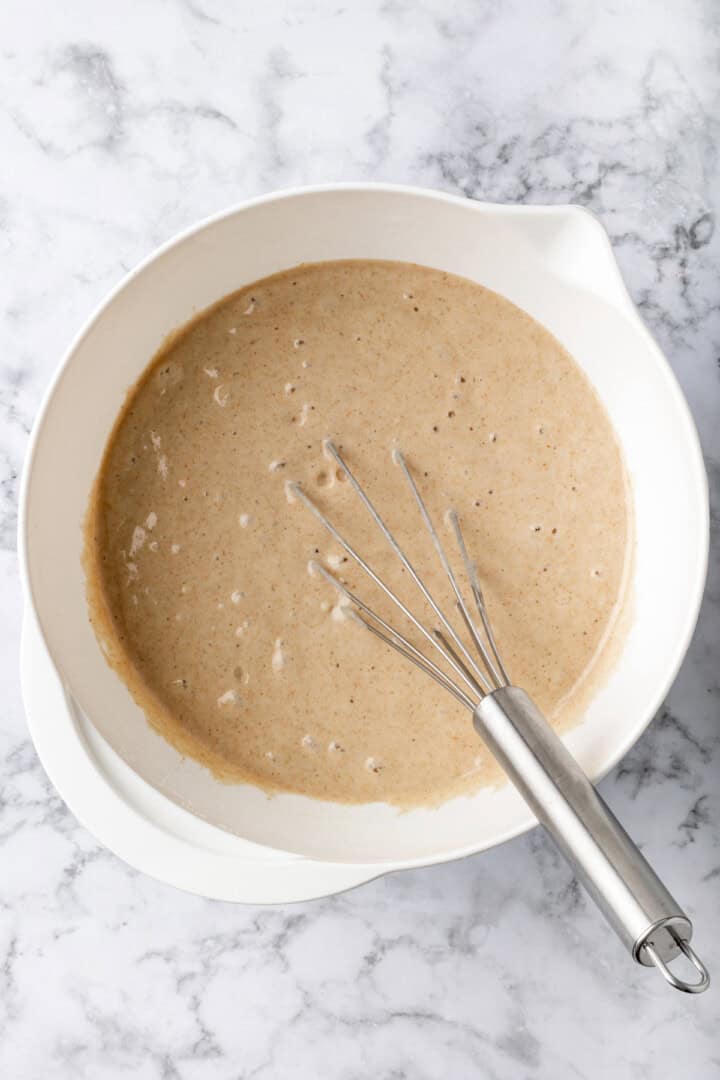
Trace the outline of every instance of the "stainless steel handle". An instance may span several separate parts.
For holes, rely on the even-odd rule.
[[[707,971],[690,946],[692,923],[668,891],[528,695],[518,687],[508,686],[486,695],[472,713],[474,726],[544,827],[548,831],[634,959],[643,965],[656,965],[675,988],[691,993],[703,992],[710,983]],[[699,974],[698,982],[689,983],[675,975],[667,965],[683,952]]]

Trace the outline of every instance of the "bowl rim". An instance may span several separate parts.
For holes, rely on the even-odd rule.
[[[693,498],[701,518],[692,582],[683,622],[674,653],[665,677],[658,685],[645,714],[627,726],[626,735],[599,768],[587,771],[594,784],[608,774],[638,740],[657,713],[676,677],[687,652],[698,620],[706,582],[709,554],[709,497],[707,476],[698,432],[687,401],[674,372],[634,304],[618,266],[607,231],[596,216],[585,207],[575,204],[533,205],[485,202],[464,196],[417,186],[381,182],[347,181],[285,188],[242,200],[205,217],[175,234],[148,254],[113,287],[96,306],[66,347],[42,397],[28,441],[19,492],[18,531],[19,572],[24,599],[35,617],[39,632],[54,666],[55,661],[44,633],[37,605],[29,563],[28,538],[28,512],[34,461],[45,419],[56,391],[73,359],[75,352],[119,294],[154,262],[189,238],[246,210],[290,199],[307,198],[325,194],[364,193],[417,198],[454,205],[472,212],[504,217],[520,216],[551,217],[582,216],[596,232],[614,275],[622,313],[642,335],[653,357],[658,376],[664,379],[684,424],[687,449],[694,481]],[[430,860],[424,856],[393,862],[396,868],[421,866],[448,861],[491,848],[528,831],[536,823],[529,810],[527,818],[498,835],[494,840],[452,851]]]

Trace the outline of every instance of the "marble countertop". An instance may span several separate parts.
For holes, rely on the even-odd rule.
[[[672,993],[655,974],[631,965],[550,844],[537,831],[480,857],[437,868],[396,874],[327,901],[275,908],[245,908],[186,896],[131,871],[82,829],[51,789],[27,735],[17,678],[21,610],[15,544],[18,479],[32,417],[61,351],[92,308],[129,268],[179,229],[244,197],[284,186],[340,179],[372,179],[412,183],[495,201],[581,204],[595,210],[609,231],[629,288],[676,370],[698,422],[708,465],[716,529],[720,488],[720,336],[717,152],[720,145],[720,12],[710,0],[621,3],[561,0],[387,0],[345,5],[339,0],[233,4],[222,0],[74,1],[4,0],[0,17],[0,233],[3,256],[0,326],[0,702],[0,1074],[18,1080],[108,1080],[129,1075],[136,1080],[430,1078],[706,1080],[720,1075],[720,1009],[717,988],[697,1000]],[[698,946],[720,982],[720,664],[720,548],[715,534],[706,602],[689,656],[661,712],[635,748],[602,784],[604,795],[695,918]]]

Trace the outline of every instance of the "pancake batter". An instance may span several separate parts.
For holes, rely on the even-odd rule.
[[[299,480],[353,544],[425,619],[423,604],[341,472],[322,454],[322,438],[332,435],[443,607],[453,610],[442,571],[390,450],[401,445],[436,521],[454,504],[480,573],[498,644],[513,680],[527,690],[558,727],[573,723],[608,666],[626,587],[631,535],[624,466],[608,417],[583,373],[552,335],[509,301],[463,278],[402,262],[348,261],[305,265],[254,284],[225,299],[170,339],[131,392],[109,440],[88,513],[85,556],[91,620],[110,660],[153,725],[182,752],[206,764],[218,777],[343,802],[387,801],[402,806],[429,804],[498,779],[497,768],[473,731],[469,715],[425,676],[341,614],[336,593],[306,566],[317,558],[384,615],[391,616],[374,586],[300,504],[288,504],[286,481]],[[410,628],[393,612],[392,621],[412,638]]]

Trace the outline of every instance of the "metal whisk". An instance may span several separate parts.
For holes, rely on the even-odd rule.
[[[450,509],[446,517],[453,531],[476,613],[466,599],[403,453],[394,449],[392,459],[402,472],[449,581],[469,645],[457,632],[400,546],[332,440],[323,443],[324,453],[335,460],[443,628],[428,628],[354,548],[296,482],[287,483],[288,492],[307,506],[339,545],[357,563],[431,647],[425,653],[317,562],[310,563],[311,570],[320,574],[349,602],[346,614],[431,677],[472,713],[474,727],[561,851],[636,962],[657,967],[670,985],[687,993],[700,993],[709,987],[709,973],[691,947],[692,924],[584,774],[582,770],[525,691],[512,684],[499,651],[487,613],[476,567],[467,550],[457,514]],[[687,982],[670,969],[669,964],[682,952],[698,974],[697,982]]]

